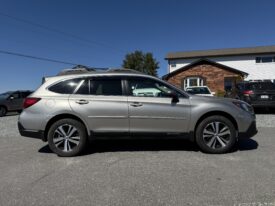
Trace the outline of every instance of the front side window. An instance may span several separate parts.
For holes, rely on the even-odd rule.
[[[128,84],[131,96],[150,97],[170,97],[172,93],[175,93],[179,95],[179,96],[183,96],[180,93],[174,90],[165,84],[164,84],[161,82],[150,79],[140,78],[135,78],[137,79],[132,79],[128,80]]]
[[[71,80],[66,80],[58,83],[50,87],[49,88],[48,90],[56,93],[63,94],[72,94],[78,85],[80,83],[81,79],[69,79]]]

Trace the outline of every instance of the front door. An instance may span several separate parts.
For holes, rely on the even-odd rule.
[[[83,80],[80,87],[76,93],[70,96],[69,101],[72,108],[76,113],[81,115],[85,120],[89,127],[93,132],[120,132],[127,133],[129,130],[128,112],[127,97],[123,96],[122,89],[122,82],[120,78],[115,78],[113,77],[109,79],[106,77],[102,78],[98,77],[94,77],[90,79]]]
[[[169,86],[160,81],[154,79],[141,77],[139,78],[132,78],[128,79],[128,85],[129,95],[128,100],[129,112],[130,132],[133,133],[139,132],[152,133],[184,133],[187,131],[190,114],[190,108],[189,99],[185,97],[181,94]],[[172,103],[171,93],[177,94],[179,98],[179,102],[175,103]]]

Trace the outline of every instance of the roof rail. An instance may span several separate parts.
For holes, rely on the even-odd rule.
[[[108,72],[114,72],[121,73],[125,72],[130,73],[137,73],[141,74],[143,73],[136,70],[124,68],[111,68],[106,71]]]
[[[65,69],[61,71],[56,75],[59,76],[75,74],[82,74],[89,73],[104,72],[113,73],[111,72],[118,73],[136,73],[141,74],[143,73],[136,70],[123,68],[96,68],[79,65],[78,65],[70,69]]]

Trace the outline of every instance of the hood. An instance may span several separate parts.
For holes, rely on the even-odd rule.
[[[222,102],[226,103],[234,101],[239,101],[243,102],[240,100],[229,98],[220,97],[212,96],[203,96],[193,95],[189,95],[191,100],[193,99],[195,100],[199,100],[205,102]]]

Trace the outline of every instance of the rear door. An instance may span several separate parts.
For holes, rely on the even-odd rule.
[[[143,77],[139,77],[133,78],[129,77],[127,82],[129,94],[128,99],[130,130],[131,133],[141,132],[142,133],[183,133],[187,132],[188,125],[190,117],[190,106],[189,99],[178,92],[172,88],[160,81],[154,79]],[[179,102],[173,104],[171,96],[172,93],[178,95]]]
[[[95,132],[104,133],[108,132],[123,133],[127,133],[129,130],[128,112],[127,97],[123,93],[122,79],[119,77],[97,77],[89,78],[82,80],[81,84],[79,88],[76,93],[71,95],[69,99],[70,104],[72,108],[77,114],[82,116],[85,120],[89,127],[91,131]]]

